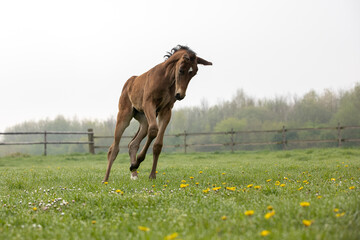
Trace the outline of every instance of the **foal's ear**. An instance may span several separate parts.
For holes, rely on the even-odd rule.
[[[197,57],[197,62],[198,64],[207,65],[212,65],[212,63],[207,61],[206,60],[199,57]]]

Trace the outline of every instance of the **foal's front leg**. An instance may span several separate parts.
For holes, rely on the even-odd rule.
[[[139,122],[140,124],[139,129],[136,135],[133,139],[129,144],[129,152],[130,160],[131,166],[130,164],[131,178],[134,180],[138,178],[137,174],[137,170],[140,164],[144,159],[145,158],[142,159],[136,158],[136,154],[139,148],[141,142],[145,137],[147,134],[148,128],[148,124],[144,114],[142,114],[138,113],[135,117]]]
[[[163,139],[166,128],[171,118],[171,110],[170,108],[166,108],[159,112],[159,117],[158,115],[159,123],[159,131],[154,143],[153,148],[153,164],[151,172],[149,178],[151,179],[155,179],[156,177],[156,171],[158,159],[162,149],[163,143]]]
[[[144,107],[144,113],[147,121],[146,121],[148,125],[147,135],[148,137],[146,142],[140,153],[138,155],[136,161],[138,163],[142,162],[145,158],[148,149],[153,139],[157,137],[159,129],[157,124],[156,117],[156,106],[150,101],[148,101],[146,105]],[[136,175],[135,171],[135,166],[130,168],[131,172],[132,170],[132,175],[130,176],[135,177]]]

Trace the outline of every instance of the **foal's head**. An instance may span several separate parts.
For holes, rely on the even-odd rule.
[[[212,65],[212,63],[205,60],[201,58],[196,56],[196,53],[189,48],[185,46],[178,45],[177,47],[173,48],[171,52],[167,52],[169,54],[164,56],[168,58],[172,58],[176,62],[174,66],[175,68],[175,96],[176,100],[181,100],[185,97],[186,93],[187,87],[190,81],[197,73],[198,69],[197,64],[208,65]]]

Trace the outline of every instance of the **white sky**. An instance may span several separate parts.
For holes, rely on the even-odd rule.
[[[261,98],[292,94],[302,95],[312,89],[320,92],[327,87],[334,90],[352,88],[360,79],[360,1],[352,0],[247,1],[233,0],[221,1],[201,0],[163,1],[81,1],[75,0],[65,1],[12,0],[0,2],[0,131],[15,124],[30,120],[52,118],[59,114],[69,117],[105,119],[116,115],[118,99],[123,85],[130,76],[141,74],[162,61],[165,53],[178,44],[188,45],[200,56],[213,62],[213,66],[200,67],[198,74],[191,82],[184,100],[176,103],[176,107],[199,105],[202,99],[212,105],[221,100],[229,100],[241,87],[250,96]]]

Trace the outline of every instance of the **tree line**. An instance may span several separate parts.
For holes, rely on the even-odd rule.
[[[182,108],[173,111],[172,118],[165,134],[176,134],[185,132],[210,132],[256,130],[264,130],[281,129],[283,125],[289,128],[337,126],[339,121],[342,125],[360,125],[360,84],[356,84],[352,89],[335,91],[326,89],[320,93],[312,90],[300,97],[296,96],[279,96],[272,98],[257,99],[248,95],[241,89],[237,90],[231,100],[221,102],[210,107],[204,99],[199,106]],[[85,131],[89,128],[93,128],[96,135],[108,136],[114,133],[116,118],[112,117],[102,121],[85,119],[81,120],[76,118],[68,119],[60,115],[54,119],[46,119],[38,121],[28,121],[6,128],[7,132],[28,131]],[[42,154],[43,150],[41,145],[31,145],[27,146],[0,146],[0,156],[15,152],[19,152],[31,154]],[[89,148],[85,145],[49,145],[49,153],[54,154],[63,154],[77,152],[87,152]],[[322,138],[336,136],[335,132],[313,132],[289,133],[287,139],[294,139],[311,137]],[[44,137],[35,135],[4,135],[3,142],[11,142],[42,141]],[[272,134],[257,136],[249,134],[245,136],[235,135],[237,141],[263,141],[280,139],[280,135]],[[198,136],[189,138],[189,143],[207,143],[228,141],[225,136]],[[87,141],[87,135],[48,135],[48,141]],[[133,136],[136,132],[139,124],[133,120],[124,135]],[[169,137],[165,139],[165,145],[181,144],[183,140],[175,137]],[[110,146],[112,139],[97,139],[96,145]],[[223,150],[222,148],[196,147],[194,151],[212,151]],[[345,133],[348,137],[358,138],[359,132],[349,131]],[[127,145],[129,139],[124,139],[121,145]],[[256,147],[247,146],[241,149],[256,149]],[[168,148],[164,151],[182,151]]]

